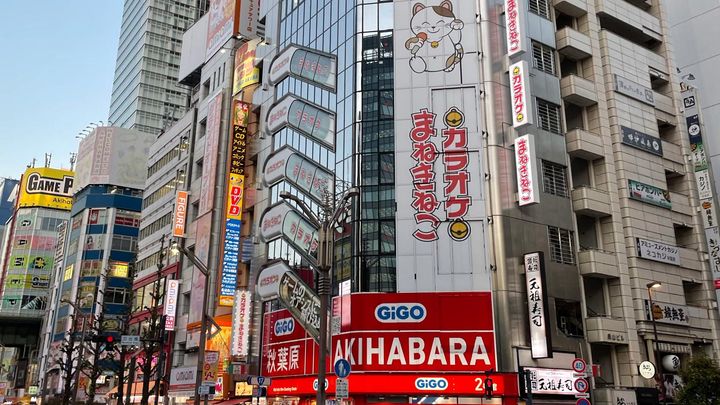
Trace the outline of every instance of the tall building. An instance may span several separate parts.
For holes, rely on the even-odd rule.
[[[149,134],[156,135],[182,115],[187,107],[188,89],[177,84],[182,37],[183,32],[194,23],[202,8],[206,7],[204,0],[126,0],[124,7],[109,117],[110,122],[116,126],[133,129]]]

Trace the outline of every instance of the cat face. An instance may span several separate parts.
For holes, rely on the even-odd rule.
[[[452,5],[449,0],[445,0],[438,6],[427,7],[420,3],[415,4],[413,8],[413,16],[410,23],[411,30],[417,36],[429,41],[438,41],[448,34],[452,31],[451,23],[456,19],[452,11]]]

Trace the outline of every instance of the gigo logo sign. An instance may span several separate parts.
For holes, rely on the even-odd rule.
[[[448,386],[448,381],[444,378],[424,378],[422,377],[415,380],[415,385],[416,389],[421,390],[446,390]]]
[[[426,309],[422,304],[416,303],[384,303],[377,306],[375,310],[375,317],[379,322],[386,323],[418,323],[423,321],[426,316]]]
[[[293,318],[283,318],[276,321],[274,327],[274,332],[276,336],[283,336],[291,334],[294,330],[295,322]]]

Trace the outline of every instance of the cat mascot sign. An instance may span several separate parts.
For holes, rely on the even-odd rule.
[[[438,6],[428,6],[418,3],[413,6],[413,15],[410,22],[410,28],[414,35],[405,42],[405,47],[412,55],[409,63],[412,70],[417,73],[427,72],[452,71],[461,60],[463,56],[462,37],[463,22],[454,15],[452,3],[448,0],[444,0]]]

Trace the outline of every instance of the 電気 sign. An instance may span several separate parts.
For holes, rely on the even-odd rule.
[[[291,95],[287,95],[273,105],[269,111],[266,119],[267,129],[271,135],[286,127],[289,127],[294,129],[329,148],[334,150],[335,138],[335,114],[307,101]]]
[[[517,138],[514,143],[516,166],[516,173],[518,188],[518,204],[522,206],[539,202],[539,196],[540,192],[536,167],[536,160],[534,139],[533,135],[528,134]]]
[[[207,12],[208,18],[208,29],[206,43],[206,61],[210,59],[226,42],[229,39],[233,36],[237,26],[236,17],[236,12],[237,0],[210,0],[209,9]]]
[[[289,146],[285,146],[271,154],[266,160],[263,172],[263,183],[267,186],[271,186],[278,183],[283,180],[287,181],[320,204],[324,203],[326,197],[334,195],[334,175],[329,171]]]
[[[638,256],[645,259],[676,265],[680,265],[680,255],[678,247],[662,243],[641,238],[636,238]]]
[[[669,192],[660,188],[643,183],[634,180],[628,179],[630,198],[633,199],[644,202],[664,208],[670,209],[672,208]]]
[[[510,89],[512,111],[513,127],[517,129],[532,123],[532,118],[530,105],[529,88],[529,76],[528,65],[526,61],[520,61],[513,64],[509,67]]]
[[[249,351],[249,328],[252,321],[251,317],[252,303],[252,293],[246,290],[237,290],[235,297],[235,305],[233,306],[232,321],[232,329],[231,352],[232,356],[247,356]]]
[[[524,264],[528,304],[528,308],[531,348],[532,358],[546,358],[551,356],[551,335],[549,327],[549,315],[547,306],[546,291],[544,275],[544,260],[542,252],[529,253],[524,255]]]
[[[20,187],[20,192],[18,202],[18,207],[43,207],[70,210],[72,205],[72,201],[74,178],[74,173],[70,171],[45,167],[28,168],[23,175]]]
[[[165,330],[174,330],[175,324],[175,320],[177,301],[179,290],[179,280],[167,280],[166,295],[164,304],[165,326]]]
[[[663,156],[662,143],[661,139],[636,130],[621,125],[622,136],[623,134],[622,143],[627,145],[650,153],[659,156]]]
[[[281,202],[266,209],[263,213],[260,220],[260,236],[263,242],[267,243],[278,238],[282,237],[302,255],[312,263],[316,263],[317,259],[317,251],[319,243],[318,236],[318,230],[306,219],[285,202]]]
[[[285,78],[290,76],[314,85],[325,88],[331,91],[335,90],[336,83],[337,65],[336,57],[331,54],[324,53],[318,50],[306,48],[293,44],[284,49],[273,60],[270,67],[269,78],[269,84],[275,85]]]
[[[520,1],[516,0],[505,0],[504,5],[505,13],[506,31],[507,55],[511,58],[517,55],[524,53],[526,50],[525,27],[524,12],[521,8],[522,6]]]

